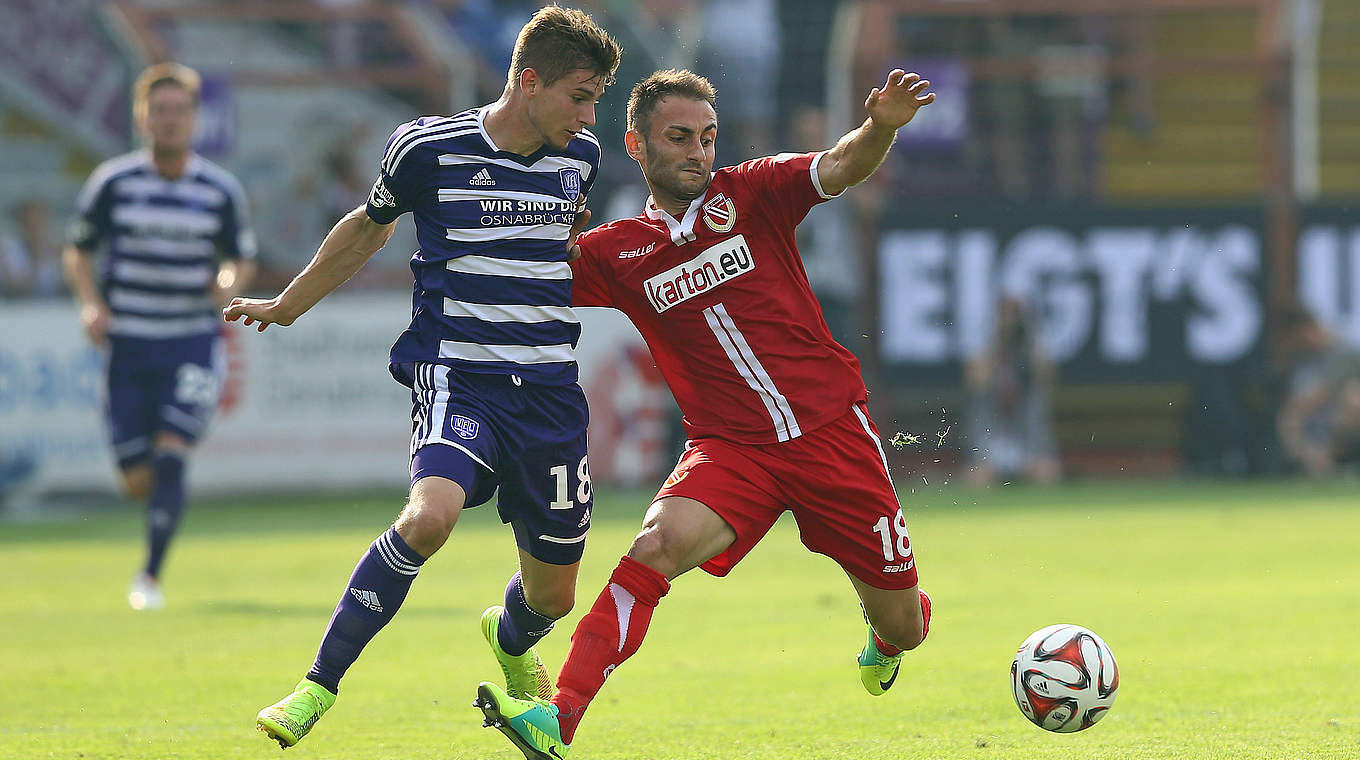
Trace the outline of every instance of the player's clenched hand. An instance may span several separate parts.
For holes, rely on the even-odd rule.
[[[930,83],[915,73],[908,73],[896,68],[888,76],[883,86],[872,90],[865,102],[865,107],[869,116],[875,123],[894,129],[899,128],[910,122],[919,108],[934,101],[936,94],[925,92]]]
[[[588,209],[584,209],[577,214],[570,230],[568,240],[568,249],[567,262],[574,261],[582,255],[580,247],[576,242],[577,238],[587,225],[591,217],[591,213]]]
[[[277,299],[259,299],[236,297],[223,311],[224,320],[231,323],[241,319],[246,326],[258,323],[257,331],[263,332],[270,324],[277,324],[283,326],[291,325],[295,318],[281,314]]]

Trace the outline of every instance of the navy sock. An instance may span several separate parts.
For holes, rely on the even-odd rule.
[[[157,451],[152,460],[154,483],[148,503],[148,540],[149,550],[145,573],[153,577],[158,577],[170,542],[177,528],[185,500],[184,472],[185,462],[181,453],[170,451]]]
[[[373,542],[354,569],[348,585],[331,618],[314,663],[306,677],[336,693],[341,679],[365,646],[394,616],[405,598],[425,558],[410,548],[392,526]]]
[[[538,613],[528,606],[523,590],[521,573],[517,571],[508,584],[505,593],[505,612],[500,619],[497,637],[501,648],[508,654],[515,656],[522,655],[538,641],[552,630],[555,620]]]

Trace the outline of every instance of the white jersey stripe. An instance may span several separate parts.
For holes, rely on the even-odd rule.
[[[493,165],[531,173],[552,173],[564,168],[574,168],[580,171],[583,179],[588,179],[591,167],[588,162],[563,156],[545,156],[530,166],[508,159],[461,154],[441,154],[438,159],[440,165],[447,166],[470,164],[485,165]]]
[[[147,230],[155,234],[162,234],[160,230],[171,229],[180,234],[199,235],[214,235],[220,230],[222,221],[220,215],[212,212],[159,206],[120,204],[114,206],[111,216],[114,223],[138,230]]]
[[[801,430],[786,397],[779,391],[722,304],[718,303],[704,310],[706,320],[731,361],[750,388],[756,392],[770,415],[779,441],[785,441],[801,436]]]
[[[574,210],[574,204],[552,195],[528,192],[487,189],[486,188],[468,189],[440,188],[438,192],[438,201],[443,202],[498,199],[511,200],[520,200],[535,203],[545,204],[543,211],[552,211],[564,209]],[[530,209],[534,211],[539,209]]]
[[[490,322],[531,324],[556,321],[577,324],[579,320],[570,306],[544,306],[513,304],[487,304],[458,301],[444,297],[443,314],[450,317],[470,317]]]
[[[394,176],[401,162],[408,153],[415,147],[426,142],[474,134],[478,132],[477,127],[461,124],[453,127],[438,131],[423,132],[415,139],[403,140],[400,149],[395,151],[392,160],[383,162],[382,167],[390,176]]]
[[[116,195],[121,198],[135,198],[153,195],[165,196],[212,206],[220,206],[228,197],[223,190],[211,185],[168,180],[157,176],[133,176],[122,178],[115,185]]]
[[[475,126],[475,120],[470,113],[464,115],[441,118],[428,124],[417,126],[408,130],[393,142],[386,151],[381,162],[385,169],[394,158],[410,141],[435,134],[441,134],[447,131]]]
[[[133,284],[152,286],[168,286],[188,288],[205,288],[213,278],[213,271],[204,267],[189,267],[174,265],[162,265],[122,259],[113,262],[112,280]]]
[[[145,237],[129,235],[118,235],[113,240],[112,247],[122,253],[134,255],[147,255],[171,259],[191,259],[204,260],[212,257],[215,251],[215,247],[211,240],[195,239],[170,239],[155,237]],[[198,264],[200,261],[187,262]]]
[[[113,309],[152,313],[177,313],[203,310],[214,308],[211,300],[205,295],[176,295],[152,292],[145,292],[119,287],[112,287],[108,294],[108,303]]]
[[[109,333],[115,335],[140,338],[167,338],[216,332],[220,318],[212,315],[171,319],[160,317],[154,318],[114,314],[109,321]]]
[[[566,224],[555,224],[495,227],[480,229],[468,229],[450,228],[446,229],[446,238],[452,241],[466,243],[492,242],[501,240],[526,239],[566,240],[570,232],[570,226]]]
[[[861,409],[859,404],[855,404],[852,409],[865,431],[873,442],[879,453],[881,461],[883,465],[885,475],[888,479],[890,486],[892,482],[885,453],[878,436],[874,433],[867,417]]]
[[[556,344],[539,346],[508,344],[478,344],[447,340],[440,340],[440,359],[455,359],[473,362],[504,362],[522,364],[544,364],[574,361],[572,346],[568,344]]]
[[[501,259],[484,256],[466,255],[449,260],[445,265],[447,270],[464,274],[515,277],[544,280],[571,280],[572,276],[570,265],[565,262],[548,262]]]

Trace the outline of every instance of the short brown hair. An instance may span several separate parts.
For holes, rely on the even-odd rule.
[[[148,67],[137,78],[133,86],[134,111],[139,118],[145,117],[150,95],[153,90],[164,85],[180,86],[189,92],[195,104],[197,104],[201,89],[201,76],[193,69],[177,62],[163,62]]]
[[[604,77],[606,86],[612,84],[621,56],[621,46],[587,14],[581,11],[552,4],[537,11],[520,31],[514,47],[509,74],[511,87],[525,69],[533,68],[547,85],[551,85],[569,72],[578,69],[586,69]]]
[[[674,95],[705,101],[716,109],[716,90],[706,78],[687,70],[669,69],[655,72],[636,84],[631,91],[627,106],[627,126],[629,130],[645,132],[650,126],[650,118],[658,103],[666,97]]]

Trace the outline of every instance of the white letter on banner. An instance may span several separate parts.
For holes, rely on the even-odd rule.
[[[1262,306],[1250,281],[1251,275],[1259,270],[1260,245],[1255,232],[1247,226],[1235,225],[1223,228],[1206,246],[1191,283],[1191,289],[1202,311],[1190,315],[1187,321],[1187,352],[1193,360],[1223,363],[1241,359],[1258,339],[1262,324]]]
[[[1151,228],[1096,228],[1090,232],[1088,243],[1092,258],[1100,274],[1102,301],[1100,347],[1103,358],[1113,362],[1137,362],[1147,357],[1149,340],[1147,285],[1150,265],[1156,244],[1156,234]]]
[[[1300,238],[1298,250],[1298,294],[1302,302],[1324,323],[1335,324],[1340,314],[1340,286],[1341,237],[1339,229],[1333,226],[1314,226],[1304,231]]]
[[[882,355],[886,361],[937,362],[948,359],[950,344],[944,310],[948,301],[948,291],[942,276],[948,253],[946,233],[940,230],[896,231],[884,235],[880,249],[880,306],[882,314]]]
[[[1013,238],[1007,248],[1002,271],[1002,293],[1025,300],[1033,313],[1041,318],[1040,337],[1043,345],[1053,359],[1062,362],[1077,354],[1089,339],[1093,316],[1092,295],[1081,277],[1077,245],[1071,234],[1061,229],[1050,227],[1035,227],[1023,231]]]
[[[971,229],[958,233],[954,288],[955,292],[955,332],[959,348],[958,355],[963,358],[971,358],[986,347],[992,338],[995,316],[995,290],[992,279],[997,246],[996,234],[992,230]]]

